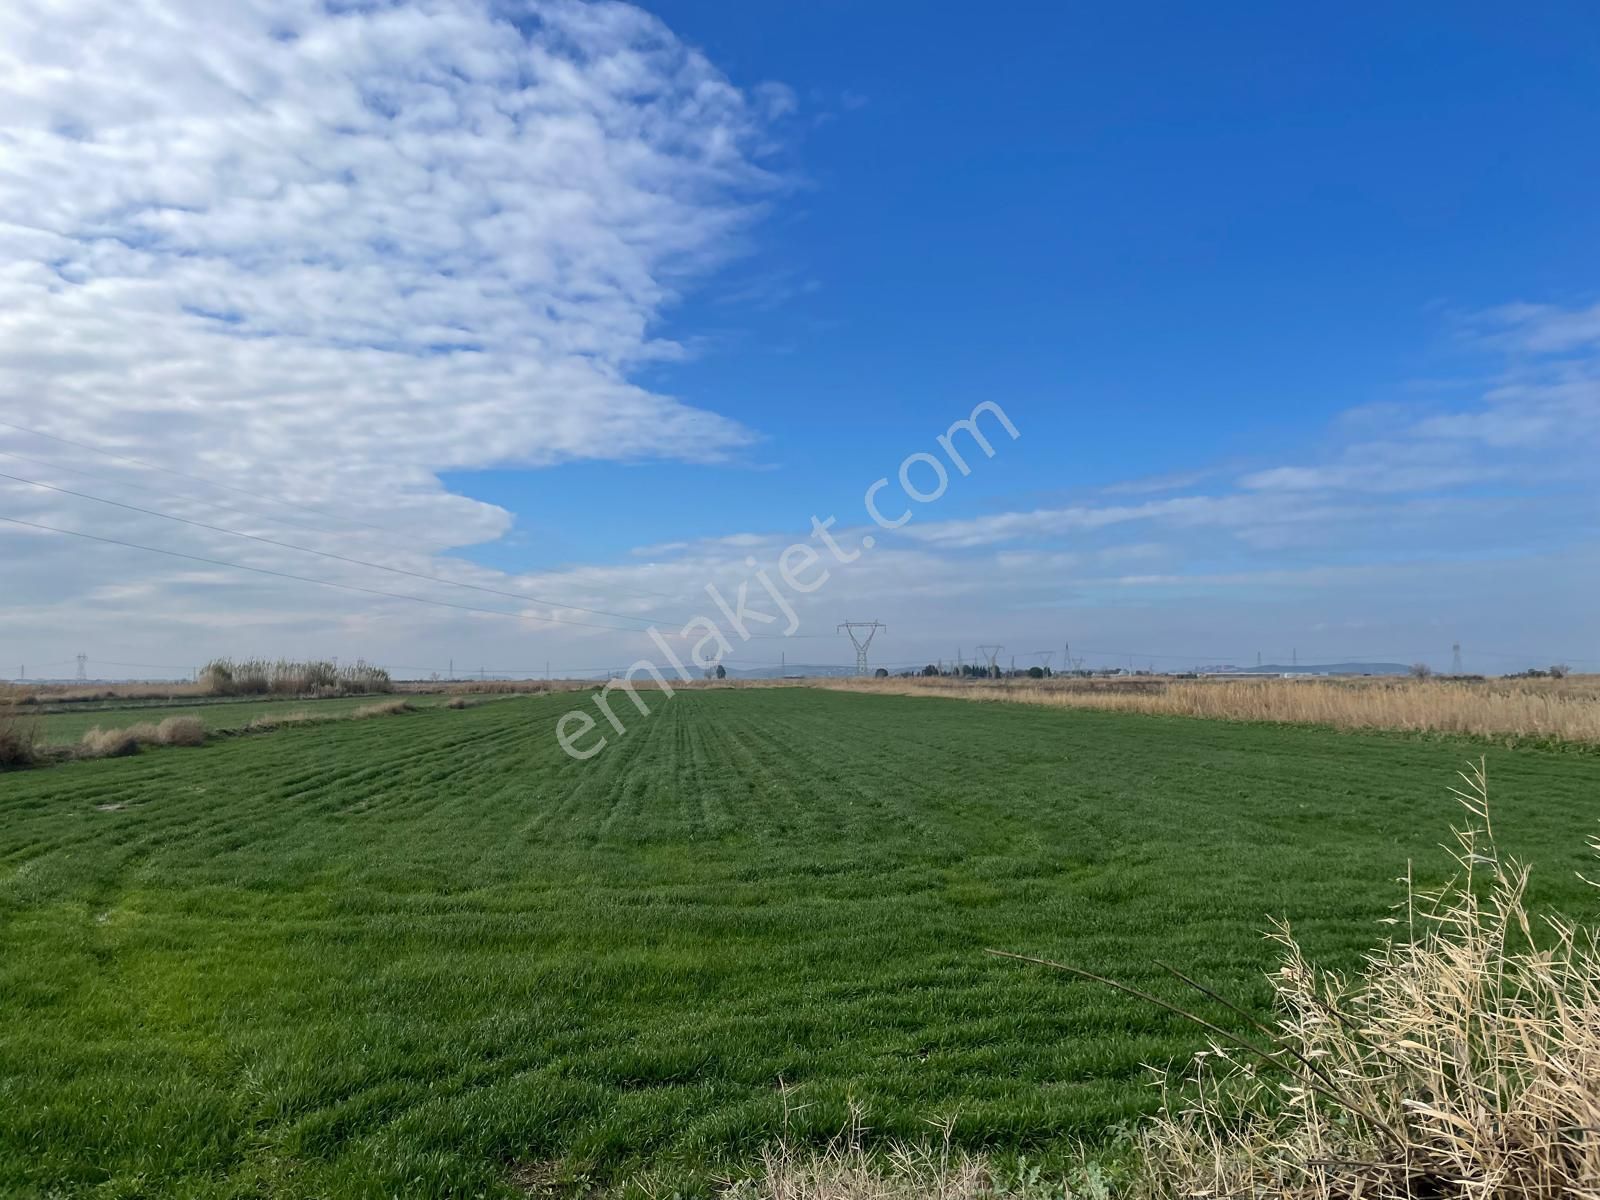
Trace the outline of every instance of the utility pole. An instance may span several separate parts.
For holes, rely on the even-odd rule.
[[[1000,645],[979,645],[979,653],[985,656],[988,662],[988,672],[990,678],[998,678],[999,674],[996,662],[997,656],[1004,647]]]
[[[869,671],[868,649],[873,639],[879,631],[885,631],[887,627],[875,620],[870,622],[854,621],[847,621],[838,625],[836,632],[844,632],[848,634],[856,651],[856,675],[865,677]]]
[[[455,680],[454,679],[453,656],[449,660],[448,674],[451,681]]]

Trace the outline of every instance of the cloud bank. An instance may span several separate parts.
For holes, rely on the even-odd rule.
[[[494,463],[545,464],[582,457],[718,458],[752,436],[735,421],[629,384],[628,369],[681,352],[649,331],[676,288],[729,253],[773,181],[758,165],[762,111],[648,14],[620,4],[531,3],[514,23],[494,5],[457,0],[330,10],[317,3],[19,2],[0,11],[0,394],[12,419],[210,476],[245,477],[259,490],[405,526],[435,549],[494,536],[506,526],[504,513],[442,492],[435,472]]]

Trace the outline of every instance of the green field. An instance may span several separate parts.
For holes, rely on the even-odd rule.
[[[858,1100],[876,1134],[926,1136],[928,1119],[955,1115],[959,1142],[1050,1156],[1153,1105],[1141,1064],[1183,1057],[1202,1043],[1193,1028],[1118,994],[982,954],[991,945],[1062,958],[1176,996],[1151,961],[1162,958],[1259,1005],[1267,914],[1290,914],[1312,954],[1346,966],[1377,936],[1409,857],[1436,875],[1454,808],[1444,792],[1462,761],[1486,752],[1502,846],[1537,863],[1535,896],[1592,916],[1595,898],[1574,877],[1600,808],[1600,757],[1457,741],[778,688],[680,693],[587,764],[566,759],[553,742],[553,721],[580,697],[520,698],[473,709],[287,729],[275,734],[0,776],[0,1194],[121,1196],[509,1196],[512,1166],[553,1161],[605,1184],[650,1167],[700,1195],[782,1128],[780,1078],[793,1086],[791,1132],[831,1135]]]
[[[67,707],[41,714],[38,719],[44,742],[57,746],[77,742],[90,728],[115,729],[146,722],[158,722],[170,717],[192,716],[201,719],[209,729],[220,731],[242,729],[257,717],[304,712],[320,718],[345,716],[359,708],[397,697],[378,695],[363,695],[322,700],[272,699],[205,701],[194,703],[145,703]],[[436,695],[411,695],[402,697],[418,708],[443,704],[448,697]]]

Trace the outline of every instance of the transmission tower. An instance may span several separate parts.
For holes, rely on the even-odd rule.
[[[999,678],[999,672],[996,663],[997,656],[1004,647],[1000,645],[979,645],[978,650],[988,661],[988,672],[990,678]]]
[[[1453,658],[1452,659],[1452,675],[1459,675],[1463,674],[1463,666],[1461,648],[1460,643],[1454,643],[1452,647]]]
[[[1054,654],[1053,650],[1045,650],[1032,653],[1042,658],[1042,665],[1046,674],[1050,674],[1050,665]]]
[[[87,654],[79,653],[76,657],[76,677],[78,681],[82,682],[87,680]]]
[[[856,649],[856,675],[865,677],[869,672],[868,660],[868,649],[875,635],[888,627],[877,621],[864,622],[858,621],[847,621],[837,626],[837,631],[847,633]]]

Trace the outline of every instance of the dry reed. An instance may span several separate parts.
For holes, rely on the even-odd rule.
[[[321,697],[392,692],[393,684],[388,671],[359,660],[341,666],[329,661],[251,660],[216,659],[200,671],[199,684],[210,695],[288,695]]]
[[[168,717],[158,724],[144,723],[107,730],[97,727],[85,732],[74,754],[80,758],[98,758],[119,757],[134,754],[144,745],[174,746],[196,746],[204,744],[206,737],[205,725],[197,718],[190,716]]]
[[[1028,681],[965,681],[944,676],[884,679],[821,680],[813,684],[827,689],[903,695],[944,695],[976,700],[1252,721],[1316,724],[1348,729],[1369,728],[1600,743],[1600,692],[1590,683],[1563,687],[1571,681],[1503,680],[1472,683],[1435,680],[1344,681],[1336,680],[1230,680]]]
[[[1492,834],[1485,769],[1480,763],[1454,791],[1467,813],[1452,854],[1459,872],[1445,888],[1419,895],[1407,888],[1401,935],[1380,945],[1353,979],[1309,964],[1286,924],[1272,934],[1282,949],[1281,968],[1271,977],[1280,1015],[1270,1026],[1228,1006],[1251,1029],[1241,1035],[1193,1018],[1218,1037],[1179,1081],[1163,1080],[1163,1111],[1139,1134],[1135,1195],[1161,1200],[1241,1196],[1314,1200],[1594,1200],[1600,1197],[1600,935],[1559,915],[1532,915],[1525,904],[1528,868],[1498,855]]]

